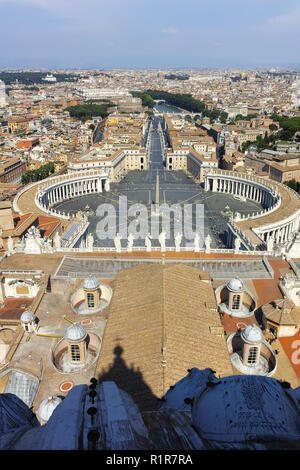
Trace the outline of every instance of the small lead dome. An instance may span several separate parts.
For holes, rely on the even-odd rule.
[[[241,335],[244,340],[249,343],[257,344],[262,342],[264,339],[262,332],[258,326],[254,324],[253,325],[249,325],[242,331]]]
[[[25,323],[31,322],[34,321],[35,317],[32,311],[27,310],[23,312],[20,318],[21,321]]]
[[[90,275],[89,277],[84,280],[83,287],[85,289],[95,289],[99,288],[100,285],[98,281],[95,276]]]
[[[65,338],[72,341],[82,341],[86,337],[87,333],[83,326],[77,323],[75,323],[68,327],[66,331]]]
[[[243,282],[240,279],[236,278],[232,278],[228,284],[227,283],[227,287],[229,290],[236,291],[242,291],[244,290],[244,286]]]
[[[41,424],[45,424],[50,418],[54,410],[62,401],[62,399],[56,396],[50,396],[48,397],[42,401],[37,411],[37,417],[39,421]]]

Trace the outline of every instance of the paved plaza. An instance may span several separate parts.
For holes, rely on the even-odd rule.
[[[153,222],[151,215],[151,207],[156,201],[156,195],[157,175],[159,178],[159,204],[166,204],[170,207],[174,204],[179,204],[184,215],[183,208],[185,204],[192,204],[191,226],[194,231],[196,227],[195,209],[197,204],[203,205],[204,217],[200,224],[203,228],[203,238],[209,233],[212,239],[211,248],[226,248],[227,221],[231,213],[239,212],[245,214],[261,211],[262,207],[259,203],[248,201],[244,202],[236,200],[229,194],[207,192],[189,176],[183,171],[167,171],[164,166],[160,139],[157,127],[157,121],[155,121],[151,135],[149,169],[142,171],[130,171],[119,183],[111,183],[111,188],[109,192],[83,196],[56,205],[57,210],[73,213],[79,210],[87,213],[90,222],[89,231],[94,234],[95,246],[114,247],[113,239],[99,239],[96,230],[100,218],[96,214],[97,208],[102,204],[111,204],[116,208],[117,232],[124,228],[118,217],[118,213],[120,197],[124,195],[127,199],[128,208],[135,204],[143,204],[147,209],[148,226],[150,233]],[[166,240],[166,246],[175,246],[174,239],[174,229],[175,219],[171,211],[170,226],[170,238]],[[144,237],[134,240],[134,246],[144,246]],[[193,238],[189,241],[183,236],[181,247],[193,242]],[[153,237],[151,246],[158,247],[159,243],[158,239]],[[159,233],[162,229],[162,218],[158,216]],[[126,247],[127,241],[124,237],[121,241],[122,247]],[[128,223],[135,219],[128,217]]]

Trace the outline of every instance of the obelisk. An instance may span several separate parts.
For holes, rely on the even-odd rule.
[[[156,181],[156,185],[155,202],[155,212],[152,214],[155,216],[160,216],[159,198],[159,176],[157,172]]]
[[[156,181],[156,189],[155,204],[158,205],[159,205],[159,176],[157,172]]]

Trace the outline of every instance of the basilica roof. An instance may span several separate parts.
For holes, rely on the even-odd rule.
[[[10,393],[0,393],[0,436],[9,432],[10,430],[23,427],[24,426],[30,427],[38,425],[39,423],[30,409],[24,402],[14,394]]]
[[[190,367],[211,367],[221,375],[232,374],[232,368],[224,337],[224,332],[218,312],[214,292],[210,281],[199,279],[199,269],[180,264],[175,265],[152,263],[121,270],[118,274],[111,303],[108,321],[104,334],[101,352],[96,372],[107,380],[120,380],[128,390],[133,390],[141,406],[146,408],[150,405],[151,397],[161,397],[169,387],[183,376]],[[147,386],[142,387],[139,380],[140,375]]]
[[[106,381],[99,384],[94,382],[92,386],[82,385],[75,386],[58,406],[45,425],[41,427],[29,408],[11,395],[0,396],[0,449],[23,450],[155,450],[260,450],[299,449],[300,429],[298,400],[299,396],[299,389],[292,389],[289,383],[270,378],[253,375],[241,375],[218,378],[211,369],[200,370],[194,367],[164,395],[159,409],[141,412],[130,395],[114,382]]]

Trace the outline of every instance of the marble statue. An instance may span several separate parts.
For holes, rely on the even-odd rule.
[[[211,243],[211,238],[209,234],[205,237],[205,251],[206,253],[210,253]]]
[[[14,244],[13,240],[11,236],[9,236],[7,243],[7,248],[9,252],[12,252],[14,248]]]
[[[149,233],[145,238],[145,244],[147,253],[148,252],[150,252],[152,247],[151,242],[151,237]]]
[[[15,252],[20,253],[24,252],[25,246],[25,242],[24,237],[23,235],[22,239],[18,240],[18,241],[15,246]]]
[[[53,253],[53,250],[52,243],[51,239],[47,239],[47,241],[46,239],[42,245],[42,252],[45,253]]]
[[[176,252],[179,252],[180,251],[180,247],[182,239],[182,235],[178,232],[175,238],[175,246]]]
[[[118,232],[114,238],[114,242],[115,246],[117,252],[120,252],[121,250],[121,237],[119,233]]]
[[[61,238],[58,232],[56,232],[53,240],[54,247],[56,250],[61,248]]]
[[[87,236],[86,242],[86,246],[88,250],[92,251],[93,250],[94,242],[94,238],[92,233],[89,233]]]
[[[240,250],[241,242],[240,238],[236,237],[234,241],[234,246],[235,252],[239,252]]]
[[[128,236],[127,243],[127,251],[130,252],[132,251],[134,240],[134,238],[131,232]]]
[[[159,242],[161,247],[161,251],[166,251],[166,246],[165,241],[166,239],[166,235],[164,231],[162,231],[159,235]]]
[[[196,233],[194,239],[194,250],[195,252],[199,252],[200,248],[200,238],[198,234],[199,233]]]
[[[28,230],[25,236],[25,244],[24,251],[25,253],[40,254],[42,251],[42,240],[41,235],[39,229],[33,226],[31,226]]]

